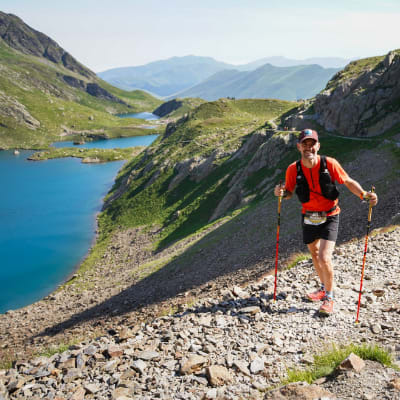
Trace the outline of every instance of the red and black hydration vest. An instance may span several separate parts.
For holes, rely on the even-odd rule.
[[[301,203],[307,203],[310,199],[310,191],[318,195],[326,198],[330,200],[335,200],[339,197],[339,193],[330,175],[327,165],[326,156],[320,156],[320,167],[319,182],[322,194],[312,191],[309,186],[306,178],[304,174],[302,169],[300,160],[296,162],[297,173],[296,182],[296,189],[295,191]]]

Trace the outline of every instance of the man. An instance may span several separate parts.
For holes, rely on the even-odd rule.
[[[368,200],[373,207],[378,201],[376,193],[365,191],[358,182],[350,178],[335,158],[319,156],[320,144],[316,130],[304,129],[299,135],[297,147],[301,155],[301,160],[293,163],[288,167],[286,173],[285,184],[276,186],[274,192],[275,196],[282,196],[286,199],[291,198],[295,190],[302,204],[302,218],[303,240],[311,253],[313,264],[321,282],[321,287],[317,291],[307,294],[308,299],[312,301],[323,301],[319,313],[327,315],[333,313],[334,298],[333,293],[334,275],[332,261],[332,256],[338,232],[340,209],[338,203],[338,192],[334,183],[336,181],[340,184],[344,184],[352,193],[364,200]]]

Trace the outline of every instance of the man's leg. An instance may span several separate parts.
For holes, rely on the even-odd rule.
[[[332,257],[335,245],[336,242],[323,239],[320,240],[318,262],[319,260],[319,266],[322,276],[322,281],[325,286],[326,291],[332,292],[334,283],[334,277]]]
[[[333,291],[333,280],[334,276],[333,271],[332,256],[335,245],[335,242],[322,239],[318,239],[313,242],[307,245],[311,254],[312,258],[313,264],[322,284],[324,285],[327,291]]]

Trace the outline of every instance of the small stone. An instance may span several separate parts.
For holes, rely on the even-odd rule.
[[[71,357],[66,360],[67,361],[61,362],[60,361],[57,365],[57,368],[62,370],[65,369],[75,368],[76,366],[76,359],[72,357]]]
[[[208,363],[208,359],[202,356],[196,355],[191,355],[181,368],[180,373],[183,375],[190,374],[196,371],[201,369]]]
[[[264,361],[261,359],[257,357],[251,362],[250,366],[250,370],[252,374],[257,374],[262,371],[264,370]]]
[[[198,324],[203,326],[207,326],[207,327],[211,326],[211,321],[212,319],[211,315],[206,315],[201,317],[200,317],[198,321]]]
[[[82,376],[81,370],[80,370],[76,368],[70,368],[63,377],[63,382],[65,383],[69,383],[74,381]]]
[[[7,386],[7,390],[11,393],[12,393],[19,389],[25,384],[25,380],[18,378],[19,379],[12,380]]]
[[[81,386],[75,391],[74,392],[70,398],[70,400],[84,400],[85,394],[85,389]]]
[[[160,359],[160,355],[158,352],[154,351],[143,351],[137,354],[137,358],[142,360],[149,361],[155,359]]]
[[[80,369],[82,369],[85,365],[86,359],[85,355],[84,357],[81,353],[79,353],[76,358],[76,367]]]
[[[377,297],[381,297],[384,296],[385,293],[385,289],[376,289],[371,292]]]
[[[108,372],[111,373],[118,367],[120,361],[119,359],[115,359],[108,362],[104,365],[103,369]]]
[[[137,359],[139,360],[135,360],[132,364],[132,367],[138,372],[143,375],[147,367],[147,363],[140,359]]]
[[[372,324],[370,330],[371,328],[371,331],[375,334],[380,334],[382,331],[382,329],[380,325],[378,324]]]
[[[235,286],[232,291],[232,292],[236,297],[243,298],[249,297],[248,293],[238,286]]]
[[[217,399],[218,393],[216,388],[214,388],[209,390],[208,390],[205,395],[204,399],[208,400],[212,400]]]
[[[235,361],[234,360],[233,366],[237,368],[240,372],[244,374],[244,375],[251,376],[251,374],[248,368],[248,364],[242,361],[237,361],[239,360]]]
[[[269,385],[265,383],[262,383],[255,381],[253,383],[252,381],[252,386],[259,391],[262,392],[266,391],[268,389]]]
[[[118,346],[114,345],[110,345],[107,349],[106,351],[107,355],[111,358],[120,357],[123,355],[123,350]]]
[[[305,354],[302,359],[301,361],[302,363],[310,365],[314,363],[314,356],[310,354]]]
[[[128,328],[123,328],[119,333],[119,340],[123,341],[133,337],[134,335],[130,329]]]
[[[112,400],[120,400],[123,398],[129,398],[127,397],[129,394],[129,388],[119,387],[112,392]]]
[[[291,399],[318,399],[331,400],[336,399],[336,396],[332,393],[318,386],[313,384],[309,385],[303,382],[293,383],[282,387],[275,390],[270,391],[265,395],[264,400]]]
[[[223,327],[227,326],[228,323],[225,317],[223,316],[217,316],[215,319],[215,323],[217,327],[223,328]]]
[[[83,354],[91,356],[95,354],[99,350],[93,345],[91,345],[87,347],[83,350]]]
[[[254,315],[260,312],[261,311],[259,306],[248,306],[250,307],[246,307],[239,310],[242,313],[247,314]]]
[[[390,388],[396,389],[396,390],[400,391],[400,377],[397,377],[390,381],[390,385],[389,383]]]
[[[87,393],[93,394],[97,393],[100,389],[100,386],[99,386],[95,384],[87,384],[83,386]]]
[[[211,386],[220,386],[225,384],[229,382],[231,382],[232,379],[230,374],[227,368],[223,366],[219,365],[213,365],[209,367],[207,367],[206,372],[207,377]]]

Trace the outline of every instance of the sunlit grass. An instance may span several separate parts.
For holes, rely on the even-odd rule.
[[[320,378],[330,375],[352,352],[364,360],[370,360],[379,362],[383,365],[394,369],[399,370],[399,367],[395,364],[391,355],[387,350],[375,344],[364,344],[362,345],[350,344],[346,346],[342,346],[332,345],[331,349],[323,353],[314,356],[314,361],[312,365],[304,370],[300,369],[287,369],[287,377],[283,382],[283,384],[287,384],[295,382],[305,381],[310,384]]]

